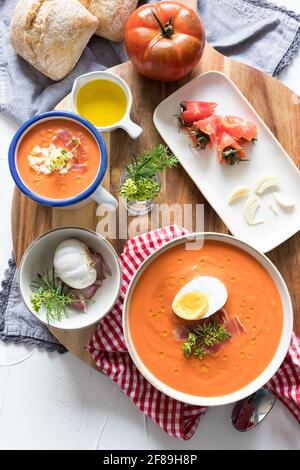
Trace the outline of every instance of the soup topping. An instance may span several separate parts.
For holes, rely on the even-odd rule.
[[[230,321],[226,313],[226,312],[223,310],[218,312],[209,319],[198,322],[197,326],[191,327],[186,327],[187,334],[187,338],[182,347],[185,358],[189,358],[193,355],[202,360],[207,353],[214,356],[230,341],[232,341],[246,331],[237,315]]]
[[[52,172],[57,171],[62,175],[66,174],[71,169],[78,170],[79,147],[81,146],[81,142],[79,138],[71,135],[67,130],[59,130],[52,137],[50,145],[45,147],[39,145],[35,145],[28,156],[28,161],[31,168],[38,173],[50,174]],[[64,135],[64,147],[54,143],[62,141]],[[86,164],[81,163],[80,167],[83,168]]]
[[[221,308],[223,307],[227,299],[227,290],[223,283],[215,277],[209,276],[198,276],[183,286],[176,295],[172,303],[172,308],[175,314],[181,318],[188,320],[197,320],[209,317]]]

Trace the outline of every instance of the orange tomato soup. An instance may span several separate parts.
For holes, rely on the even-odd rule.
[[[98,172],[100,164],[100,150],[97,142],[90,132],[84,127],[72,121],[64,119],[52,119],[37,124],[26,133],[20,142],[17,150],[16,159],[16,163],[19,174],[24,184],[33,192],[43,197],[54,199],[65,199],[78,195],[87,189],[93,182]],[[53,170],[47,174],[45,168],[45,163],[41,164],[42,159],[45,151],[50,155],[60,157],[56,162],[57,169]],[[61,156],[69,166],[57,166],[63,164]],[[51,154],[49,150],[57,152]]]
[[[129,308],[129,323],[132,340],[138,354],[146,367],[162,382],[176,390],[190,394],[210,397],[224,395],[237,391],[248,384],[260,375],[272,360],[280,341],[283,325],[283,309],[279,293],[269,274],[254,258],[237,248],[221,242],[207,240],[201,250],[185,250],[184,244],[172,248],[158,257],[145,269],[134,289]],[[171,304],[176,294],[183,285],[199,275],[214,276],[222,281],[228,290],[228,299],[224,308],[230,320],[236,314],[246,330],[242,335],[223,345],[222,349],[214,356],[208,354],[201,360],[196,357],[185,358],[182,349],[183,339],[179,339],[173,334],[179,326],[187,323],[172,312]]]

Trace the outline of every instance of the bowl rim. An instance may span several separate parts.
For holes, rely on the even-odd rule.
[[[31,243],[26,249],[22,256],[21,260],[19,264],[18,283],[20,295],[23,302],[28,311],[33,315],[40,321],[49,328],[50,327],[54,329],[68,331],[83,330],[99,322],[115,305],[120,294],[122,283],[122,271],[120,261],[117,253],[113,246],[107,241],[104,237],[93,230],[82,227],[76,226],[68,226],[64,227],[60,227],[46,232],[39,236],[34,240]],[[40,240],[45,237],[50,235],[55,232],[67,230],[69,229],[78,230],[84,232],[88,232],[103,242],[108,248],[111,252],[113,256],[116,261],[117,270],[118,274],[118,287],[117,292],[114,299],[111,303],[110,307],[96,320],[84,326],[74,327],[67,327],[63,326],[53,325],[44,320],[29,308],[26,302],[22,291],[21,280],[21,274],[24,267],[24,263],[29,253]]]
[[[279,368],[287,353],[291,340],[293,328],[293,310],[290,295],[284,280],[279,271],[269,258],[249,244],[231,235],[214,232],[194,232],[171,240],[151,253],[142,263],[134,275],[127,290],[124,301],[122,320],[125,342],[130,355],[134,363],[143,376],[156,388],[163,393],[179,401],[193,405],[200,406],[217,406],[224,405],[238,401],[250,395],[266,384],[274,375]],[[281,299],[283,307],[283,326],[280,340],[276,351],[270,362],[261,374],[245,386],[238,390],[225,395],[213,396],[205,396],[193,395],[179,391],[169,386],[156,378],[154,374],[144,365],[135,348],[130,334],[129,317],[129,307],[132,294],[135,286],[145,268],[157,257],[171,247],[178,245],[184,241],[195,240],[198,237],[203,237],[207,240],[215,240],[227,243],[241,249],[256,259],[264,268],[272,278],[278,290],[282,290]]]
[[[103,180],[107,167],[107,151],[105,142],[101,134],[94,125],[84,118],[72,112],[58,111],[51,111],[40,114],[29,119],[21,125],[15,134],[10,144],[8,152],[9,168],[15,183],[22,193],[39,204],[55,207],[64,207],[78,203],[86,199],[94,193]],[[99,146],[100,152],[100,163],[98,171],[94,180],[84,191],[75,196],[64,199],[53,199],[44,197],[33,192],[23,183],[18,171],[16,161],[16,149],[26,130],[32,126],[35,126],[38,122],[52,119],[59,118],[72,120],[87,128],[95,139]]]

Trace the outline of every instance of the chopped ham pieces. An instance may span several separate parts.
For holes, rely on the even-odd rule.
[[[227,314],[225,310],[223,309],[221,309],[209,317],[202,320],[199,320],[198,324],[201,325],[207,325],[213,321],[221,325],[225,325],[224,326],[228,323],[229,319]],[[197,324],[196,327],[198,326]]]
[[[54,144],[63,144],[63,146],[68,148],[68,150],[70,150],[72,149],[67,147],[71,146],[72,148],[72,136],[70,132],[66,129],[62,129],[57,131],[56,135],[53,139]]]

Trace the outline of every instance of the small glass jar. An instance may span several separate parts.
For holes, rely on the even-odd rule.
[[[157,196],[156,197],[150,200],[141,201],[131,200],[126,199],[122,197],[123,202],[130,216],[141,216],[146,214],[150,212],[154,204],[154,202]],[[129,176],[127,172],[125,170],[122,174],[120,181],[120,187],[123,185]],[[158,173],[155,176],[155,180],[159,185],[159,191],[161,186],[161,181],[160,176]]]

